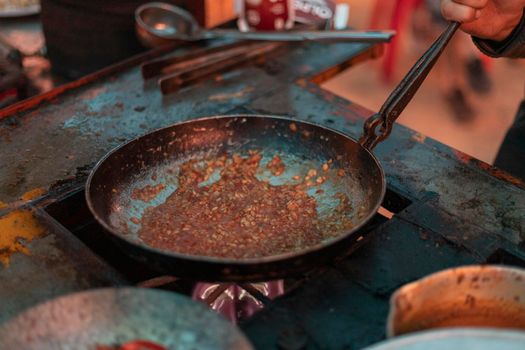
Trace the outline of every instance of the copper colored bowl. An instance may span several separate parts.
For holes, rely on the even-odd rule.
[[[525,270],[498,266],[467,266],[441,271],[402,287],[393,294],[390,301],[390,311],[387,324],[387,336],[393,336],[434,328],[457,327],[483,327],[521,329],[525,329]]]

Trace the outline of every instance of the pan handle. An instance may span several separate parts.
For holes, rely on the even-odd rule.
[[[379,112],[373,115],[365,121],[363,134],[358,142],[370,151],[380,142],[384,140],[390,135],[394,123],[418,90],[421,85],[460,25],[458,22],[451,22],[446,29],[414,65],[403,79],[390,95],[381,108]],[[375,133],[378,127],[380,127],[379,132]]]

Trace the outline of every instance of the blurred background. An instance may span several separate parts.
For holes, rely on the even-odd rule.
[[[0,0],[0,108],[21,99],[42,92],[145,50],[138,42],[134,34],[133,10],[145,0]],[[491,164],[508,129],[513,120],[519,103],[524,96],[525,60],[493,59],[483,56],[474,46],[469,36],[458,33],[414,99],[399,119],[399,123]],[[344,8],[344,22],[355,29],[395,29],[398,33],[393,43],[389,44],[381,58],[354,66],[323,84],[325,89],[373,110],[378,110],[388,95],[410,67],[446,26],[439,12],[439,0],[277,0],[306,8],[328,6]],[[166,0],[190,11],[204,27],[212,27],[229,22],[235,23],[241,1],[256,4],[261,0]]]

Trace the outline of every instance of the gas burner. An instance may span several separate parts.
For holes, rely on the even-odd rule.
[[[272,299],[283,294],[284,294],[284,280],[278,280],[269,282],[257,283],[232,284],[226,283],[197,283],[192,293],[192,299],[205,303],[214,310],[221,314],[236,325],[240,320],[248,318],[261,309]]]

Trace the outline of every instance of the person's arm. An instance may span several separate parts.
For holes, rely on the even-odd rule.
[[[472,34],[474,42],[481,51],[486,54],[493,57],[500,57],[525,58],[525,0],[441,0],[441,9],[444,17],[449,20],[458,21],[462,23],[461,29],[467,33]]]

